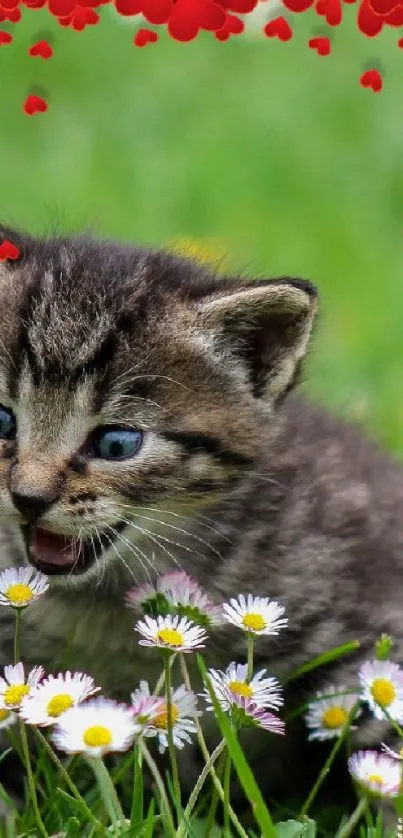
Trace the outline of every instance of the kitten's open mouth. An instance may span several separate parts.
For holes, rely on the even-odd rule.
[[[39,527],[27,526],[21,527],[29,561],[36,569],[48,575],[82,574],[93,564],[95,560],[114,539],[112,532],[98,532],[96,536],[81,540],[79,550],[77,539],[67,535],[58,534]],[[115,525],[114,530],[122,530],[124,526]]]

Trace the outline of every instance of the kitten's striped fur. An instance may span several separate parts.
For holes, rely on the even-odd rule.
[[[40,526],[78,539],[91,539],[99,549],[96,561],[84,575],[53,579],[51,593],[26,612],[23,659],[50,666],[65,661],[66,646],[72,647],[69,663],[92,674],[109,692],[127,697],[141,677],[158,677],[157,655],[138,646],[132,630],[134,616],[122,605],[125,589],[171,567],[179,566],[195,575],[215,602],[245,592],[273,596],[286,606],[290,627],[278,638],[261,639],[257,645],[258,660],[282,678],[314,655],[346,641],[359,638],[364,656],[370,655],[374,641],[383,630],[395,636],[397,656],[403,659],[400,579],[403,565],[403,470],[390,459],[376,451],[359,433],[289,393],[295,383],[316,313],[316,291],[310,283],[290,278],[253,282],[216,276],[197,263],[165,253],[78,238],[38,240],[3,228],[2,235],[22,248],[19,261],[0,263],[0,403],[14,410],[18,427],[16,444],[0,441],[0,516],[4,523],[1,567],[26,561],[19,531],[23,518],[13,504],[9,489],[42,494],[49,502]],[[308,782],[307,764],[293,757],[290,743],[258,736],[248,747],[262,753],[262,780],[274,795],[289,783]],[[111,423],[143,430],[144,445],[133,459],[117,463],[90,459],[86,441],[93,428]],[[244,656],[242,640],[234,630],[218,630],[206,653],[212,663],[222,665]],[[358,659],[337,664],[335,672],[319,672],[298,683],[298,701],[331,678],[354,686]],[[11,629],[2,608],[2,662],[11,661]],[[369,743],[378,739],[374,727],[363,726],[361,737]],[[101,530],[109,549],[101,551],[97,535]]]

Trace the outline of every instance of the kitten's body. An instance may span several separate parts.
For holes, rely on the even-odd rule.
[[[76,533],[77,517],[100,528],[102,520],[129,519],[136,524],[100,558],[101,567],[75,578],[57,577],[47,597],[26,611],[22,658],[54,667],[56,662],[92,673],[108,693],[127,698],[141,677],[155,680],[159,674],[157,653],[138,646],[131,612],[123,604],[124,593],[134,582],[178,565],[196,577],[216,603],[242,592],[270,596],[285,605],[290,626],[277,637],[260,638],[256,645],[257,661],[282,678],[315,655],[355,638],[361,642],[361,657],[371,656],[374,642],[383,631],[394,635],[396,659],[403,659],[400,580],[403,574],[403,469],[364,440],[358,432],[292,395],[286,395],[304,351],[313,315],[315,295],[311,286],[293,280],[251,285],[215,280],[202,268],[171,257],[80,242],[40,244],[22,238],[23,258],[19,265],[3,267],[3,352],[0,402],[12,405],[21,437],[16,450],[4,449],[0,512],[7,521],[0,565],[26,562],[17,525],[22,517],[12,506],[8,489],[54,491],[54,468],[66,470],[56,498],[49,504],[40,525],[54,531]],[[97,425],[122,423],[140,426],[148,439],[137,460],[107,468],[88,457],[83,447],[88,431]],[[259,736],[252,747],[264,753],[262,778],[272,794],[291,782],[293,770],[307,766],[295,759],[289,741]],[[331,682],[356,686],[357,656],[299,682],[290,703]],[[206,650],[207,662],[223,667],[231,660],[244,660],[243,638],[233,627],[217,630]],[[375,727],[364,724],[359,735],[362,741],[379,743]],[[11,629],[2,631],[4,664],[11,660]],[[120,383],[130,379],[130,389],[119,390]],[[8,621],[7,609],[1,609],[0,620]],[[141,567],[151,555],[153,567]],[[271,754],[272,771],[267,768],[267,753]]]

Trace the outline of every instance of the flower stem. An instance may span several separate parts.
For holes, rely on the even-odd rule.
[[[198,716],[195,716],[194,720],[196,725],[198,743],[206,764],[210,759],[210,754],[206,744]],[[215,768],[211,764],[210,769],[211,777],[216,791],[221,801],[224,802],[224,790]],[[229,808],[229,815],[232,823],[238,834],[242,838],[249,838],[237,817],[231,806]],[[181,654],[181,669],[185,685],[190,692],[192,689],[189,674],[184,654]]]
[[[72,794],[80,804],[88,819],[98,831],[103,829],[101,822],[96,818],[81,795],[76,786],[70,777],[65,767],[52,748],[46,738],[38,728],[34,728],[35,734],[58,770]]]
[[[167,823],[170,832],[172,836],[176,836],[175,828],[172,816],[169,802],[163,781],[159,772],[156,764],[143,740],[140,737],[139,742],[139,748],[149,769],[160,794],[162,806],[164,810]]]
[[[225,766],[224,773],[224,800],[223,804],[224,816],[224,834],[225,838],[231,835],[230,830],[229,814],[230,802],[230,789],[231,767],[232,762],[231,757],[229,753],[227,753]]]
[[[213,752],[205,765],[198,778],[191,794],[177,831],[176,838],[186,838],[189,821],[198,798],[205,781],[210,772],[212,766],[223,751],[225,747],[225,740],[222,740]]]
[[[21,619],[21,611],[19,608],[15,608],[15,620],[14,643],[14,662],[16,665],[19,661],[20,655],[20,641]]]
[[[317,779],[299,813],[298,818],[300,821],[307,814],[321,786],[329,772],[336,756],[347,735],[356,715],[361,703],[360,700],[355,703],[350,712],[344,726],[331,751]]]
[[[356,808],[348,820],[339,832],[337,838],[349,838],[352,834],[356,826],[367,809],[369,804],[368,798],[364,797],[360,799]]]
[[[19,724],[20,734],[24,759],[25,767],[27,773],[28,787],[37,825],[39,832],[44,838],[48,838],[48,834],[42,820],[39,809],[33,773],[30,758],[27,736],[26,730],[23,721],[20,719]]]
[[[153,694],[158,696],[163,688],[165,681],[165,666],[158,680],[155,688]],[[169,661],[170,667],[172,670],[173,663],[178,654],[174,653],[169,656]]]
[[[165,674],[165,689],[167,708],[167,731],[168,747],[171,765],[173,784],[173,788],[175,796],[175,801],[178,817],[181,809],[181,793],[177,761],[176,756],[173,735],[173,723],[172,700],[171,672],[170,661],[170,654],[166,652],[164,656]]]
[[[253,674],[253,664],[254,642],[255,639],[253,634],[247,634],[247,677],[248,683],[251,679]]]
[[[101,758],[90,758],[88,761],[91,766],[96,778],[101,794],[103,800],[114,827],[114,834],[120,835],[119,823],[124,824],[125,820],[125,816],[122,809],[114,787],[109,774]]]
[[[42,820],[39,809],[34,778],[31,763],[27,735],[23,721],[19,719],[19,727],[24,765],[27,775],[29,792],[39,832],[45,838],[47,838],[47,832]],[[20,651],[20,642],[21,614],[20,609],[16,608],[15,611],[14,651],[14,662],[16,665],[19,661]]]

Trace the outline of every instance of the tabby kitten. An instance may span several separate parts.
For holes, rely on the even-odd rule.
[[[403,657],[400,580],[403,568],[403,470],[371,446],[359,433],[291,393],[306,351],[317,308],[316,290],[309,282],[290,277],[249,283],[239,278],[218,277],[195,262],[166,253],[79,238],[39,240],[2,228],[1,236],[19,246],[20,258],[0,263],[0,511],[2,522],[1,567],[28,562],[51,577],[51,593],[26,612],[23,659],[50,667],[69,664],[92,674],[110,695],[128,696],[140,677],[156,678],[159,673],[158,655],[139,647],[133,631],[133,614],[122,605],[126,589],[177,565],[196,577],[216,603],[242,592],[268,595],[285,605],[290,626],[277,638],[261,638],[257,644],[257,660],[282,679],[314,655],[356,637],[363,657],[371,656],[374,640],[384,631],[395,636],[397,656]],[[252,736],[245,746],[267,792],[276,796],[287,786],[309,783],[309,765],[293,753],[289,739],[294,735],[297,748],[306,735],[292,724],[288,738]],[[350,658],[293,684],[289,707],[330,681],[355,686],[358,660]],[[245,657],[242,638],[231,628],[217,630],[205,652],[209,663],[220,666]],[[7,609],[1,609],[2,661],[10,663],[12,630]],[[379,743],[379,729],[364,723],[360,728],[361,741]],[[189,778],[197,760],[187,749]]]

